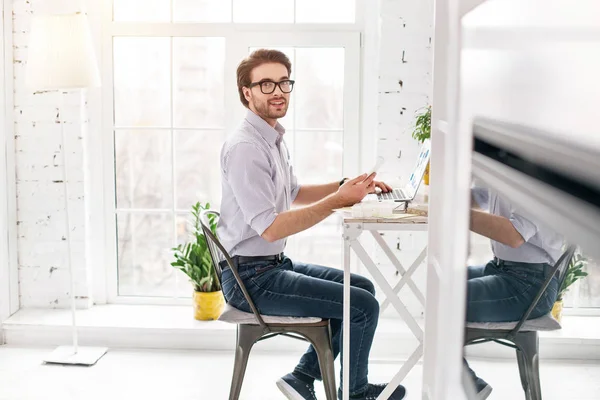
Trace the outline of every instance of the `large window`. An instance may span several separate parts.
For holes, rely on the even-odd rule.
[[[355,21],[355,2],[347,0],[293,1],[251,0],[114,0],[103,49],[110,57],[105,64],[106,107],[113,112],[106,114],[106,125],[112,126],[112,163],[106,174],[114,178],[107,192],[107,228],[113,236],[107,248],[114,264],[109,284],[109,300],[144,298],[166,298],[189,297],[192,289],[186,277],[171,267],[171,247],[188,240],[190,207],[197,201],[210,202],[213,208],[219,209],[221,192],[219,153],[226,136],[243,117],[245,111],[239,101],[235,84],[235,69],[240,60],[257,47],[279,48],[291,58],[296,83],[288,114],[281,122],[288,129],[285,137],[292,154],[292,161],[301,183],[331,182],[356,172],[358,157],[360,24]],[[301,233],[288,241],[287,253],[301,260],[335,266],[341,265],[341,237],[338,220],[333,217],[308,231]]]

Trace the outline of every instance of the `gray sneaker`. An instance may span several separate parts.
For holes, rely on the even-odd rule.
[[[314,389],[314,386],[298,379],[290,373],[277,380],[276,384],[280,391],[285,395],[287,399],[292,400],[317,400]]]

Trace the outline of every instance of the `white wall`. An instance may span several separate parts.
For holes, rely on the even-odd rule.
[[[64,94],[65,110],[59,114],[60,94],[56,92],[32,93],[24,85],[28,34],[32,12],[41,10],[43,2],[33,2],[26,0],[14,0],[14,102],[18,223],[18,256],[21,303],[22,307],[67,307],[69,286],[67,271],[65,267],[64,214],[62,191],[62,166],[60,162],[60,121],[64,121],[69,138],[67,145],[71,195],[70,199],[74,265],[76,281],[76,294],[81,300],[80,306],[88,306],[92,298],[90,265],[96,257],[86,263],[85,251],[86,223],[84,196],[84,174],[89,172],[83,165],[83,140],[78,126],[80,108],[78,94]],[[377,119],[377,152],[387,159],[380,175],[391,181],[404,181],[412,167],[418,153],[418,144],[409,134],[416,110],[429,104],[431,89],[432,52],[431,47],[433,1],[380,0],[379,34],[367,35],[366,40],[380,41],[378,62],[374,64],[378,73],[378,97],[371,95],[365,98]],[[402,257],[407,264],[417,255],[415,249],[427,239],[425,234],[399,236],[391,234],[386,238],[394,248],[401,241]],[[89,111],[93,117],[100,112],[95,102]],[[86,124],[88,129],[97,129],[93,122]]]
[[[381,33],[378,110],[378,154],[385,158],[385,163],[379,173],[379,177],[396,185],[405,183],[415,163],[419,149],[419,143],[411,137],[412,129],[417,111],[430,104],[430,98],[432,91],[432,75],[433,55],[431,43],[433,32],[433,0],[414,1],[402,0],[381,0]],[[384,238],[406,268],[416,259],[420,251],[427,241],[427,232],[404,233],[386,232]],[[424,310],[409,289],[405,286],[401,292],[401,297],[413,315],[420,315]],[[374,256],[385,276],[393,282],[399,280],[394,275],[396,271],[383,253],[377,251]],[[425,290],[425,263],[413,275],[424,294]],[[389,307],[383,315],[398,315],[393,308]]]
[[[76,286],[75,292],[80,307],[90,305],[89,274],[86,267],[85,250],[83,141],[80,126],[80,95],[76,93],[62,93],[55,91],[33,92],[25,87],[24,78],[27,59],[27,49],[32,13],[42,11],[49,3],[15,0],[13,4],[14,122],[17,206],[18,270],[21,307],[69,307],[69,280],[66,266],[65,213],[63,189],[63,168],[61,160],[61,121],[67,133],[66,153],[69,166],[68,181],[70,192],[69,202],[71,225],[70,231],[73,247],[72,256]],[[61,96],[64,108],[60,110]]]
[[[4,27],[5,29],[4,19],[0,19],[0,54],[3,60],[0,66],[0,155],[0,332],[2,325],[2,321],[6,319],[10,314],[10,286],[9,273],[10,263],[8,235],[9,218],[8,207],[8,201],[9,197],[8,190],[9,185],[7,168],[8,164],[7,155],[7,131],[6,100],[6,75],[10,73],[5,69],[5,40]],[[0,2],[0,8],[3,17],[4,4]],[[0,346],[3,342],[3,337],[0,333]]]

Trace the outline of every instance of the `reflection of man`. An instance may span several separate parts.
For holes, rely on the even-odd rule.
[[[290,80],[291,66],[289,59],[282,52],[271,50],[258,50],[242,61],[237,70],[237,82],[241,102],[248,108],[247,115],[235,133],[224,145],[221,155],[222,187],[223,191],[218,235],[238,266],[240,274],[250,295],[261,313],[268,315],[327,318],[331,320],[333,350],[336,357],[341,349],[343,274],[340,270],[293,261],[283,255],[287,237],[312,227],[333,213],[335,209],[357,203],[377,187],[387,192],[390,187],[365,174],[350,180],[319,185],[298,185],[283,138],[285,130],[276,120],[285,116],[294,82]],[[351,291],[350,396],[357,399],[374,399],[383,390],[383,386],[368,384],[367,377],[368,358],[379,314],[379,305],[374,296],[374,285],[364,277],[353,275],[351,279]],[[312,345],[303,356],[293,372],[278,380],[277,385],[290,400],[315,399],[314,380],[321,378],[317,355]],[[225,269],[222,278],[223,290],[228,303],[237,308],[251,312],[229,269]],[[404,398],[404,388],[399,385],[391,399]],[[291,203],[306,206],[291,210]]]
[[[503,322],[520,320],[533,301],[552,267],[561,255],[563,243],[562,237],[532,220],[521,216],[510,203],[486,188],[474,187],[472,191],[473,201],[482,209],[488,209],[489,213],[475,209],[471,210],[471,230],[490,239],[494,257],[486,266],[469,267],[467,289],[467,322]],[[529,317],[536,318],[549,313],[558,294],[558,279],[554,276],[545,294]],[[487,398],[493,389],[470,369],[480,400]]]

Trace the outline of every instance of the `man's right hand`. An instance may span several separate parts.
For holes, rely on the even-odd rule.
[[[357,177],[347,181],[342,185],[334,195],[339,202],[340,207],[349,207],[361,201],[368,194],[374,191],[375,187],[374,180],[376,173],[372,173],[371,175],[363,174]]]

